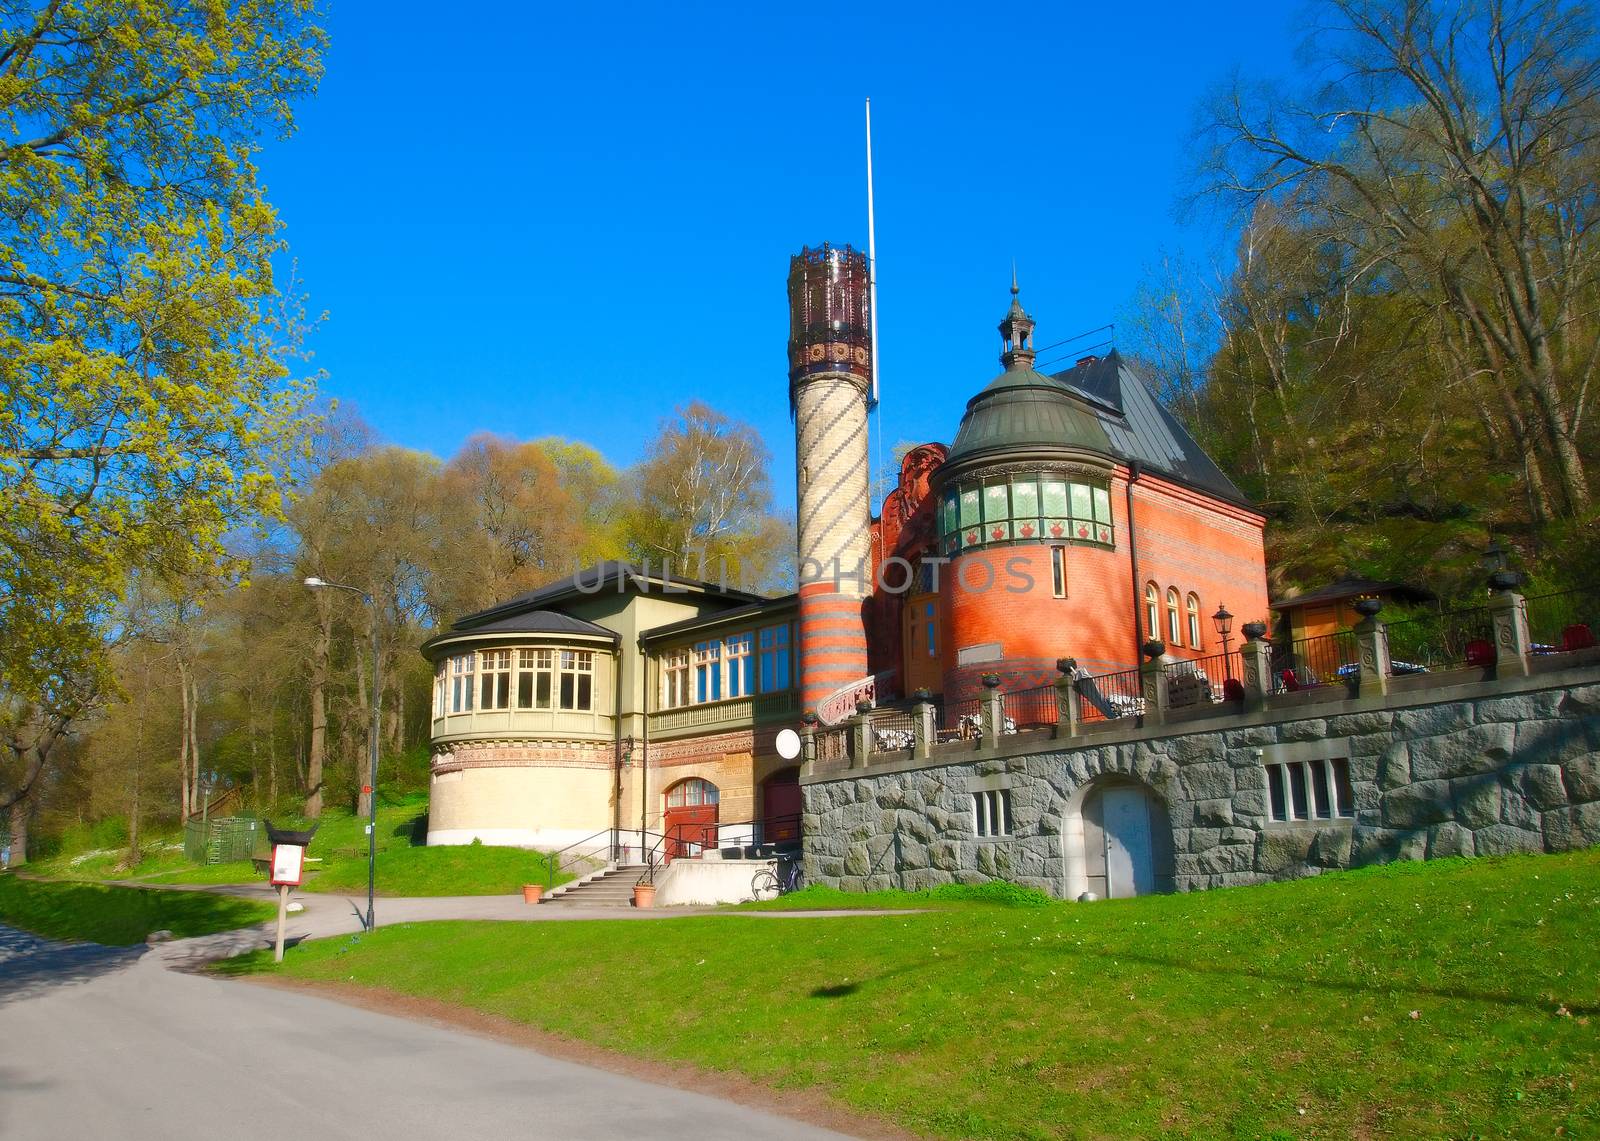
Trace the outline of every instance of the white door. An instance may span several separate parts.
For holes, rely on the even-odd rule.
[[[1114,786],[1103,793],[1103,811],[1106,847],[1108,897],[1121,898],[1154,892],[1154,861],[1148,801],[1140,789]]]

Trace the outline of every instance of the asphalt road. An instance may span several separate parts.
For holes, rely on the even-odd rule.
[[[104,1138],[148,1141],[210,1135],[235,1141],[492,1139],[691,1138],[695,1141],[820,1138],[841,1136],[721,1100],[547,1057],[529,1049],[356,1008],[306,994],[186,973],[173,967],[215,954],[219,941],[181,941],[153,949],[51,944],[0,925],[0,1137],[8,1141],[74,1141]]]

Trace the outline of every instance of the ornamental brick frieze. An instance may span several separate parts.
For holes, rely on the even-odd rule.
[[[432,770],[435,774],[473,768],[530,766],[569,768],[611,768],[614,764],[614,751],[612,745],[587,742],[503,741],[490,744],[460,744],[450,752],[436,754],[432,762]]]
[[[757,733],[751,729],[658,745],[652,744],[649,751],[649,764],[657,766],[694,763],[712,760],[721,760],[725,753],[755,753]],[[769,732],[761,734],[766,740],[769,747],[773,734]]]

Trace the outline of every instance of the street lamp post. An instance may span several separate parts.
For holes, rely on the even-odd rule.
[[[1231,660],[1229,656],[1230,650],[1233,615],[1227,611],[1223,604],[1212,617],[1217,632],[1222,641],[1223,645],[1225,676],[1231,678]]]
[[[375,928],[374,907],[375,874],[376,800],[376,785],[378,766],[381,688],[379,635],[376,606],[371,594],[358,588],[325,580],[315,575],[304,579],[304,586],[312,589],[329,588],[342,590],[358,595],[371,612],[372,650],[372,685],[370,747],[369,764],[365,791],[369,801],[368,840],[368,895],[365,929],[369,931]]]

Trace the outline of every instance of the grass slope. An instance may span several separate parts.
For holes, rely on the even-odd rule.
[[[528,850],[477,845],[428,848],[424,846],[427,800],[424,794],[412,794],[379,806],[376,834],[378,893],[387,896],[485,895],[518,893],[524,883],[545,883],[544,861]],[[208,885],[263,882],[265,877],[248,860],[201,866],[186,859],[180,845],[168,838],[150,847],[141,863],[131,869],[123,866],[124,850],[101,850],[65,855],[28,865],[31,872],[53,878],[78,881],[130,880],[159,885]],[[329,808],[322,816],[310,848],[305,891],[334,893],[365,893],[367,878],[366,819],[345,808]],[[273,816],[274,825],[285,828],[306,829],[312,822],[299,816]],[[574,878],[568,871],[556,874],[552,886]]]
[[[380,896],[433,896],[510,894],[520,892],[523,883],[546,883],[545,865],[538,853],[522,849],[475,845],[462,846],[393,848],[379,852],[376,861],[376,885]],[[331,858],[306,881],[305,891],[334,893],[365,893],[369,868],[365,856]],[[565,883],[573,878],[570,873],[557,872],[553,884]]]
[[[86,941],[110,945],[142,943],[150,932],[166,929],[181,937],[209,934],[263,922],[275,916],[275,909],[268,904],[206,893],[155,891],[82,883],[23,880],[12,874],[0,875],[0,922],[49,938]]]
[[[740,1072],[780,1087],[813,1087],[916,1131],[953,1137],[1211,1138],[1595,1136],[1600,1133],[1600,850],[1565,855],[1397,865],[1261,887],[1135,900],[1025,907],[958,902],[918,915],[780,919],[703,917],[651,923],[419,924],[297,947],[281,970],[294,977],[340,981],[443,999],[633,1054]],[[261,956],[231,964],[233,971],[273,970]]]

